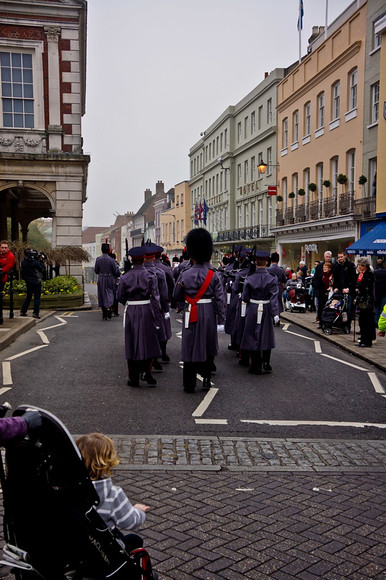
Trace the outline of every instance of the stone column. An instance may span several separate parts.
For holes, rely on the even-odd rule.
[[[59,49],[58,42],[60,34],[60,27],[46,27],[45,32],[47,37],[48,55],[48,79],[49,93],[48,97],[49,105],[49,122],[47,132],[48,136],[47,151],[62,151],[62,130],[60,112],[60,79],[59,56]]]

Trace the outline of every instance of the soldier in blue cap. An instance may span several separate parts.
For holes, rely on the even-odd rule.
[[[256,271],[246,277],[241,302],[246,304],[245,309],[242,313],[245,317],[245,325],[240,347],[244,351],[249,351],[251,363],[249,372],[253,374],[262,374],[263,371],[267,373],[273,371],[270,363],[271,349],[275,347],[275,339],[273,323],[279,323],[279,313],[278,296],[279,290],[277,277],[268,272],[266,267],[269,256],[268,252],[259,250],[255,254]]]
[[[195,228],[188,233],[186,242],[189,255],[193,262],[191,267],[182,271],[177,281],[174,296],[177,303],[184,303],[184,309],[181,356],[183,363],[183,385],[185,392],[193,393],[195,389],[197,372],[203,377],[203,388],[208,390],[211,386],[211,374],[214,364],[214,358],[218,351],[218,343],[217,330],[224,330],[225,314],[225,302],[221,280],[215,269],[209,263],[213,250],[213,242],[210,234],[205,228]]]
[[[119,266],[117,264],[109,255],[110,251],[110,245],[107,243],[103,243],[101,247],[102,255],[96,259],[94,270],[97,275],[98,273],[98,304],[102,310],[102,319],[106,320],[111,318],[115,298],[116,284],[120,274]]]
[[[161,261],[161,255],[164,249],[162,246],[156,245],[155,250],[155,259],[154,263],[155,267],[160,269],[164,272],[166,280],[168,291],[168,297],[169,309],[166,311],[169,312],[172,301],[175,284],[173,276],[171,267],[165,263]],[[162,354],[161,358],[163,362],[169,362],[170,358],[166,352],[167,341],[171,338],[171,332],[170,313],[168,317],[165,311],[164,324],[167,337],[165,341],[160,342]]]
[[[144,265],[146,269],[152,272],[157,278],[160,300],[161,309],[160,316],[161,314],[160,323],[157,329],[157,335],[161,349],[161,356],[166,353],[166,346],[167,342],[171,337],[170,308],[168,297],[168,288],[166,278],[164,271],[155,265],[155,256],[160,246],[150,242],[145,245],[146,252]],[[163,367],[157,359],[155,359],[152,364],[152,368],[158,371],[162,371]]]
[[[125,306],[123,323],[125,331],[125,353],[128,365],[129,379],[127,385],[138,388],[141,371],[145,373],[144,379],[150,386],[154,386],[157,382],[148,370],[153,359],[161,355],[161,351],[157,337],[156,327],[160,325],[160,303],[157,277],[144,267],[144,259],[147,249],[143,246],[133,248],[129,251],[132,261],[133,267],[120,278],[117,293],[117,299]]]

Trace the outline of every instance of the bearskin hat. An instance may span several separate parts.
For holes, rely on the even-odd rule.
[[[213,243],[211,235],[206,229],[202,228],[193,229],[187,234],[186,243],[187,250],[190,258],[200,263],[208,262],[210,259],[213,252]]]

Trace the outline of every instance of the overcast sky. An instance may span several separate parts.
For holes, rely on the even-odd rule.
[[[263,80],[265,72],[286,67],[299,59],[299,38],[297,27],[300,0],[88,0],[87,104],[83,124],[84,152],[91,155],[87,192],[88,200],[84,206],[84,226],[108,226],[114,223],[115,215],[138,210],[144,199],[144,190],[150,188],[155,194],[155,182],[163,180],[166,191],[178,183],[189,179],[189,150],[200,138],[200,133],[215,121],[229,105],[235,105]],[[307,42],[313,27],[325,25],[326,0],[303,0],[304,9],[303,28],[301,37],[302,55],[306,54]],[[351,2],[347,0],[328,0],[328,24],[332,22]]]

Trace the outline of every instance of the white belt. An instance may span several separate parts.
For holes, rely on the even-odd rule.
[[[257,312],[257,324],[261,324],[261,322],[263,311],[263,305],[265,304],[269,304],[270,302],[270,300],[256,300],[250,299],[250,302],[258,305]]]
[[[151,303],[150,299],[146,300],[136,300],[126,301],[123,318],[123,327],[125,327],[125,323],[126,313],[127,307],[133,305],[144,305],[149,304]]]
[[[188,305],[185,311],[185,325],[184,323],[185,328],[188,328],[189,326],[190,315],[191,309],[191,304],[189,303],[185,303]],[[197,301],[196,304],[205,304],[212,303],[212,299],[201,299]]]

